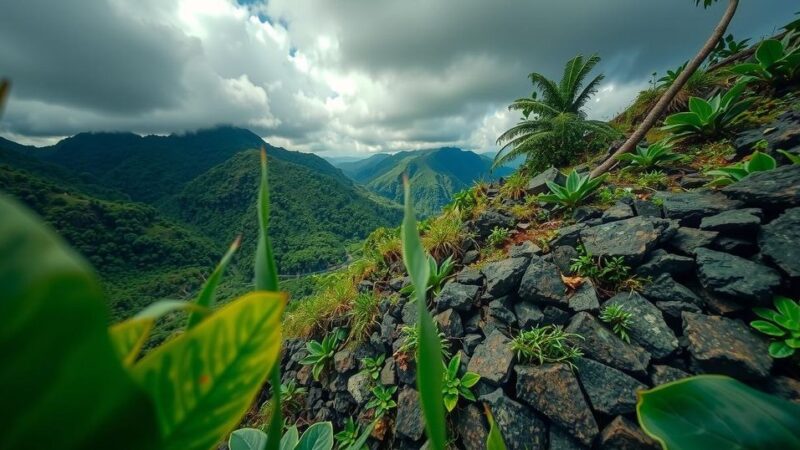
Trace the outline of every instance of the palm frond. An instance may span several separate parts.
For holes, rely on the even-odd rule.
[[[543,75],[535,72],[528,75],[534,86],[542,93],[542,101],[557,110],[562,111],[567,106],[567,102],[562,98],[560,89],[554,81],[547,78]]]
[[[585,105],[590,98],[592,96],[597,93],[599,84],[605,77],[602,73],[593,79],[583,90],[578,96],[573,99],[572,104],[570,109],[576,112],[580,111]]]

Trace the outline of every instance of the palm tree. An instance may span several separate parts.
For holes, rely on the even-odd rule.
[[[677,77],[672,84],[653,107],[631,136],[605,161],[592,171],[591,176],[596,177],[608,170],[618,161],[618,156],[632,151],[663,114],[679,92],[717,45],[724,35],[738,7],[739,0],[729,0],[725,13],[700,51],[687,65]],[[718,0],[695,0],[697,6],[702,3],[705,9]]]
[[[526,166],[534,170],[541,170],[550,165],[561,165],[569,162],[577,149],[589,135],[610,136],[616,133],[605,121],[587,120],[586,115],[582,110],[586,103],[597,90],[598,85],[605,78],[602,74],[595,77],[583,88],[584,80],[600,60],[595,54],[587,59],[580,55],[567,62],[562,79],[558,83],[534,72],[529,75],[535,89],[530,98],[523,98],[516,100],[509,106],[509,110],[521,111],[523,117],[518,124],[501,135],[496,142],[504,145],[494,159],[493,169],[519,156],[526,156]]]

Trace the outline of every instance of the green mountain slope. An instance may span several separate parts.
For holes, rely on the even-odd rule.
[[[272,148],[268,152],[268,168],[270,180],[270,194],[272,203],[270,231],[280,271],[285,274],[318,270],[347,260],[345,248],[348,243],[363,238],[378,226],[395,226],[401,221],[401,212],[398,206],[376,201],[365,191],[354,184],[326,162],[314,156]],[[255,208],[258,180],[259,151],[252,150],[239,153],[192,181],[168,203],[171,210],[181,219],[195,226],[217,241],[229,242],[237,235],[243,235],[242,258],[249,262],[254,252],[257,226]],[[318,159],[324,164],[315,170],[309,157]]]
[[[412,181],[412,192],[417,210],[421,215],[430,215],[438,213],[444,205],[450,202],[453,194],[470,186],[476,181],[483,179],[488,180],[507,174],[509,169],[502,169],[492,174],[490,158],[457,148],[445,147],[437,149],[397,153],[393,155],[379,154],[358,162],[339,164],[342,171],[358,182],[363,183],[367,189],[393,201],[401,202],[403,194],[402,181],[402,174],[407,171]]]

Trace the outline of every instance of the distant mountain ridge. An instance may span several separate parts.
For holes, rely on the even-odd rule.
[[[408,173],[411,181],[412,195],[418,212],[422,215],[431,215],[439,212],[443,206],[451,201],[453,194],[471,186],[478,180],[491,180],[510,173],[509,169],[504,168],[491,172],[492,159],[471,151],[450,147],[443,147],[434,149],[401,152],[394,154],[377,154],[360,161],[338,164],[339,168],[352,179],[363,184],[368,189],[386,198],[396,202],[402,202],[403,192],[401,178],[404,172]]]

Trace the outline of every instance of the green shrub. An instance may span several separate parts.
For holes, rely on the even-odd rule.
[[[308,342],[306,346],[308,355],[301,360],[299,364],[312,366],[312,373],[314,381],[318,381],[321,373],[328,363],[332,361],[335,353],[340,343],[344,337],[344,331],[341,329],[336,329],[325,336],[321,342],[315,340]]]
[[[419,340],[419,332],[418,327],[410,326],[403,326],[400,333],[403,340],[403,342],[396,352],[398,354],[404,353],[409,354],[414,354],[418,348]],[[441,354],[443,358],[450,358],[449,344],[444,333],[438,331],[438,326],[434,324],[434,328],[441,348]]]
[[[761,42],[755,53],[755,62],[741,63],[729,69],[734,73],[744,76],[746,80],[756,80],[778,85],[788,84],[796,80],[800,74],[800,46],[792,45],[790,41],[792,32],[782,41],[775,39],[768,39]]]
[[[510,236],[510,232],[508,229],[501,227],[495,227],[490,234],[487,239],[487,243],[491,246],[496,248],[503,246]]]
[[[630,279],[630,272],[631,268],[625,263],[623,257],[600,258],[596,258],[586,251],[585,247],[577,246],[578,257],[572,260],[570,271],[584,277],[590,278],[594,282],[602,287],[616,290],[622,285]]]
[[[389,387],[380,385],[375,387],[371,391],[374,397],[365,405],[365,409],[370,410],[374,410],[374,419],[382,418],[387,413],[398,406],[393,398],[393,397],[397,390],[396,386]]]
[[[574,345],[575,340],[584,339],[579,335],[565,332],[561,326],[553,325],[546,325],[529,330],[520,332],[520,334],[511,341],[511,348],[517,355],[517,359],[523,363],[536,363],[540,364],[564,362],[571,365],[574,359],[583,355],[580,349]]]
[[[669,180],[666,174],[659,170],[654,170],[652,171],[648,171],[640,174],[636,182],[639,186],[646,188],[650,188],[655,189],[663,188],[667,186]]]
[[[637,146],[636,151],[632,153],[628,153],[618,156],[618,159],[629,163],[629,167],[637,169],[650,169],[662,166],[667,163],[676,161],[681,159],[682,157],[672,151],[672,145],[669,141],[663,140],[646,146]]]
[[[601,312],[599,318],[604,322],[608,324],[612,327],[612,331],[624,341],[630,344],[630,339],[628,332],[633,320],[633,314],[620,305],[607,305]]]
[[[448,365],[444,367],[443,390],[442,394],[445,407],[449,413],[456,407],[460,396],[470,401],[476,401],[475,395],[469,390],[481,379],[478,374],[471,372],[467,372],[459,378],[458,373],[460,369],[461,361],[460,353],[454,356]]]
[[[775,169],[777,164],[774,158],[764,153],[756,151],[750,157],[748,161],[709,171],[705,174],[715,177],[709,184],[713,186],[724,186],[739,181],[756,172],[766,171]]]
[[[519,170],[507,178],[504,183],[500,188],[500,193],[504,198],[519,199],[525,196],[528,182],[530,178],[523,171]]]
[[[451,275],[454,268],[454,262],[452,256],[450,256],[443,261],[441,265],[437,264],[436,260],[432,256],[428,256],[429,271],[429,275],[427,287],[427,291],[432,293],[434,296],[438,295],[444,285],[444,283]],[[401,294],[413,295],[417,287],[412,284],[405,287],[401,290]]]
[[[564,185],[560,185],[550,181],[546,183],[552,194],[542,195],[538,197],[540,201],[547,203],[555,203],[565,207],[572,208],[578,206],[587,200],[598,188],[605,179],[608,174],[604,174],[596,178],[592,178],[588,175],[580,175],[574,169],[567,177]]]
[[[363,371],[369,375],[369,377],[373,382],[378,380],[385,361],[385,356],[386,355],[382,354],[375,357],[367,357],[362,359]]]
[[[749,324],[754,328],[770,337],[774,340],[769,347],[769,354],[775,358],[786,358],[792,356],[800,346],[800,306],[797,302],[783,296],[776,296],[773,302],[776,310],[765,308],[753,308],[753,312],[764,320],[755,320]]]
[[[334,436],[339,449],[356,450],[362,450],[366,448],[364,444],[368,438],[375,424],[370,425],[362,432],[360,425],[355,423],[352,417],[348,417],[345,423],[345,428]]]
[[[322,450],[332,450],[334,440],[332,422],[319,422],[313,424],[300,436],[296,426],[290,427],[283,435],[280,439],[280,450],[303,450],[307,449]],[[261,430],[250,428],[243,428],[235,431],[229,436],[228,445],[231,450],[264,450],[268,448],[267,440],[269,436]],[[357,447],[350,450],[360,450]]]
[[[350,339],[355,343],[361,342],[368,338],[375,326],[378,326],[379,302],[380,298],[372,292],[368,293],[360,293],[356,296],[351,309],[348,314],[350,319]]]
[[[688,105],[690,111],[673,114],[665,118],[663,130],[671,132],[674,138],[699,137],[707,138],[719,136],[730,131],[731,127],[741,114],[753,103],[753,99],[740,100],[746,86],[746,82],[740,82],[723,95],[718,93],[708,101],[697,97],[690,97]]]
[[[734,38],[733,34],[729,33],[726,37],[720,40],[712,53],[709,57],[709,63],[714,64],[724,59],[738,54],[748,48],[750,39],[745,39],[738,41]]]

